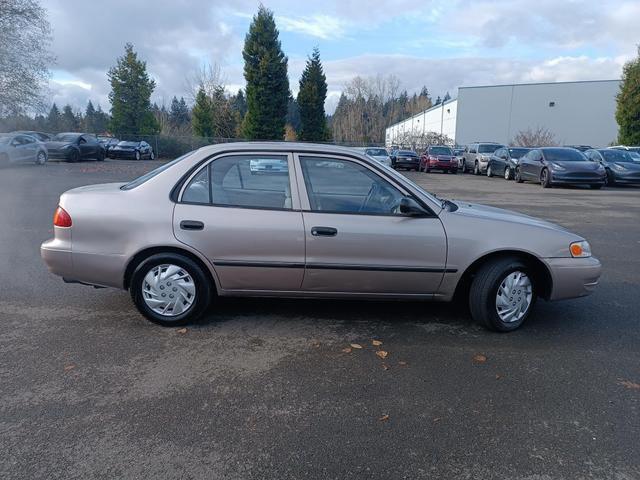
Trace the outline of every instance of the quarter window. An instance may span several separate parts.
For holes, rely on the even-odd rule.
[[[392,215],[399,214],[399,204],[404,195],[391,184],[369,169],[355,162],[343,160],[319,157],[301,157],[300,159],[311,210],[322,212],[361,214],[375,214]]]

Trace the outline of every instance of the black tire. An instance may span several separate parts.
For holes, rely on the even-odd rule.
[[[454,169],[450,170],[450,173],[455,174],[459,173],[458,172],[458,170],[457,169]]]
[[[543,188],[551,188],[552,184],[550,176],[548,169],[544,168],[546,169],[543,169],[540,175],[540,183]]]
[[[462,164],[462,168],[461,169],[463,174],[467,172],[466,164],[466,160],[463,160]]]
[[[44,165],[47,161],[47,156],[46,152],[42,151],[40,151],[36,154],[36,158],[35,163],[38,165]]]
[[[481,172],[480,173],[480,169],[478,161],[476,160],[474,164],[474,169],[473,171],[474,175],[479,176]]]
[[[523,183],[524,181],[521,176],[520,169],[518,168],[516,168],[515,177],[515,181],[518,183]]]
[[[537,289],[535,278],[525,264],[517,258],[506,257],[494,260],[482,266],[473,278],[470,289],[469,300],[470,311],[473,319],[489,330],[504,332],[512,331],[520,327],[528,317],[535,304]],[[496,306],[496,297],[502,281],[511,273],[520,271],[526,274],[532,282],[532,299],[526,312],[520,319],[510,323],[502,320],[498,314]]]
[[[591,189],[595,189],[598,190],[602,188],[604,186],[601,184],[591,184],[590,187]]]
[[[98,161],[104,161],[105,159],[105,152],[102,150],[98,152],[96,159]]]
[[[67,161],[71,163],[75,163],[79,161],[80,159],[79,152],[76,150],[72,150],[69,155],[67,159]]]
[[[135,160],[138,161],[141,159],[140,151],[136,150],[135,155]]]
[[[210,305],[214,289],[208,276],[198,264],[186,256],[172,253],[164,253],[150,256],[141,262],[136,268],[132,276],[129,288],[130,294],[133,301],[140,313],[152,322],[165,327],[171,327],[184,325],[198,319],[207,309]],[[144,300],[142,293],[142,287],[144,279],[151,269],[161,264],[172,264],[183,268],[191,277],[195,285],[195,301],[186,311],[173,317],[158,314],[149,307]]]
[[[491,167],[491,165],[488,165],[487,167],[486,176],[488,177],[492,177],[493,175]]]
[[[154,160],[155,159],[155,155],[153,151],[152,149],[149,156],[150,160]]]
[[[511,180],[512,178],[511,170],[509,166],[506,166],[504,172],[504,179],[507,180]]]
[[[610,186],[615,186],[616,182],[614,174],[612,173],[610,169],[606,169],[605,184],[605,185]]]

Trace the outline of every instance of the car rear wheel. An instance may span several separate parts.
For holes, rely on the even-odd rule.
[[[199,265],[188,257],[178,254],[169,253],[153,255],[141,262],[134,271],[130,285],[130,293],[133,301],[141,314],[151,321],[160,325],[169,327],[182,325],[194,321],[204,313],[210,304],[212,293],[212,288],[209,278]]]
[[[506,166],[504,172],[504,179],[506,180],[510,180],[511,178],[511,171],[510,167]]]
[[[137,160],[137,161],[141,159],[140,153],[141,152],[137,151],[135,153],[135,160]]]
[[[543,169],[540,176],[540,182],[542,187],[545,188],[551,188],[552,184],[551,182],[551,178],[548,170],[547,169]]]
[[[487,172],[486,173],[487,177],[492,177],[493,175],[493,173],[490,164],[487,168]]]
[[[480,170],[478,161],[476,160],[474,164],[474,168],[473,173],[476,175],[480,175]]]
[[[69,154],[68,159],[67,157],[68,162],[74,163],[79,161],[80,157],[79,156],[79,152],[76,150],[72,150]]]
[[[516,168],[515,175],[515,181],[518,183],[523,183],[524,181],[522,178],[521,173],[519,168]]]
[[[99,151],[96,158],[97,161],[104,161],[105,157],[105,155],[104,151]]]
[[[513,331],[522,325],[532,310],[536,297],[536,287],[535,282],[527,266],[517,258],[503,258],[484,265],[476,274],[471,285],[469,303],[472,316],[475,320],[490,330],[505,332]]]
[[[150,159],[153,160],[155,159],[155,155],[153,151],[151,151],[150,154]]]
[[[606,173],[605,180],[605,184],[608,186],[614,186],[616,183],[614,175],[609,168],[608,170],[607,168]]]
[[[47,156],[45,152],[43,151],[39,151],[36,157],[35,163],[38,165],[43,165],[45,164],[47,160]]]

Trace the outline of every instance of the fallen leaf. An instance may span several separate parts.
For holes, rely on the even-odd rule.
[[[383,414],[378,420],[382,422],[384,422],[388,421],[390,417],[389,416],[388,414]]]
[[[485,363],[487,359],[487,358],[485,355],[481,354],[476,354],[473,358],[473,362],[476,363]]]
[[[187,328],[182,328],[177,330],[176,329],[176,333],[181,334],[186,334],[187,332]]]
[[[312,341],[312,346],[316,348],[319,348],[320,347],[320,343],[316,341],[314,341],[313,343]]]
[[[379,346],[382,345],[382,341],[376,340],[372,340],[372,344],[375,346]]]
[[[437,422],[441,420],[441,419],[440,417],[436,417],[432,420],[435,422]]]
[[[406,366],[408,365],[406,361],[400,361],[399,360],[398,365],[402,366]]]
[[[349,347],[347,347],[341,350],[343,351],[341,352],[346,353],[351,353],[352,351],[353,350]]]
[[[495,375],[496,380],[501,379],[502,377],[502,375],[498,374]]]
[[[640,384],[627,380],[619,382],[618,383],[628,389],[640,389]]]
[[[388,356],[388,352],[383,350],[379,350],[375,352],[377,356],[383,359],[387,357]]]
[[[389,366],[388,365],[383,363],[382,366],[382,367],[384,370],[388,370],[389,368]]]
[[[361,349],[363,348],[360,344],[352,343],[351,342],[350,346],[355,349]]]
[[[70,364],[65,366],[64,367],[64,371],[69,371],[75,368],[76,366],[74,364]]]

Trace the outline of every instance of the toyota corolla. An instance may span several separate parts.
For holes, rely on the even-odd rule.
[[[128,183],[99,184],[73,189],[62,195],[54,215],[54,237],[41,245],[41,254],[50,271],[70,282],[127,289],[140,312],[151,321],[167,326],[180,325],[200,317],[219,296],[333,297],[451,301],[455,298],[468,302],[472,317],[489,329],[508,332],[520,326],[531,313],[537,297],[554,300],[585,296],[594,291],[602,269],[585,239],[546,221],[502,209],[436,198],[393,170],[351,149],[322,145],[287,143],[236,143],[204,147],[164,165]],[[276,168],[252,175],[252,165],[268,163]]]

